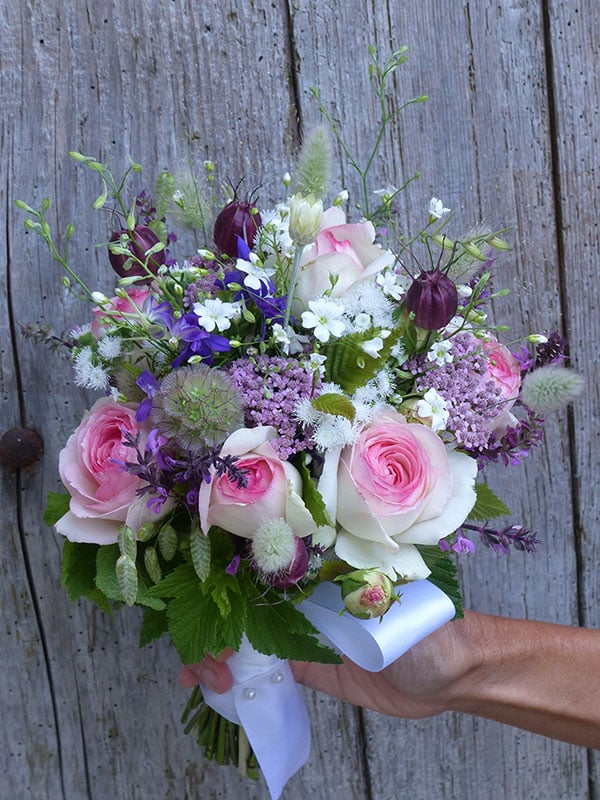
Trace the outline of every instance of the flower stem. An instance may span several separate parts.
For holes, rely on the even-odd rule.
[[[304,245],[296,245],[291,276],[288,288],[288,293],[284,318],[284,330],[288,328],[291,312],[291,305],[293,301],[295,287],[297,282],[302,254],[304,249]]]

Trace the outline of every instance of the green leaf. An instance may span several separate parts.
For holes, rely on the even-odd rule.
[[[77,543],[65,540],[62,556],[61,573],[61,586],[66,589],[69,599],[74,601],[81,597],[84,597],[97,605],[109,614],[111,610],[107,598],[95,585],[96,565],[96,556],[99,546],[95,544]]]
[[[167,630],[168,626],[168,622],[166,613],[149,608],[145,608],[144,610],[142,623],[139,636],[139,647],[142,648],[161,637]]]
[[[431,572],[427,579],[445,593],[453,603],[456,611],[455,618],[463,618],[464,614],[460,587],[456,575],[456,566],[453,560],[448,554],[441,551],[437,545],[415,545]]]
[[[477,497],[476,503],[470,513],[468,518],[472,520],[485,521],[508,515],[510,514],[510,510],[504,503],[485,483],[476,483],[475,486]]]
[[[331,649],[320,643],[315,636],[318,632],[302,613],[296,609],[290,601],[284,600],[273,591],[260,596],[250,577],[246,577],[243,587],[243,597],[251,601],[246,622],[246,633],[250,642],[256,650],[262,653],[276,655],[280,658],[333,664],[341,663],[340,657]]]
[[[324,501],[316,486],[315,482],[310,473],[301,455],[299,458],[295,459],[294,463],[300,474],[302,482],[302,498],[306,506],[313,518],[317,526],[331,525],[332,523],[327,513]]]
[[[205,581],[210,571],[211,563],[211,542],[208,536],[204,535],[197,524],[192,529],[190,535],[190,552],[194,568],[197,575],[201,581]]]
[[[217,653],[227,647],[239,649],[244,628],[246,599],[240,595],[235,600],[235,595],[230,594],[230,602],[233,598],[232,611],[226,619],[222,617],[218,607],[210,595],[201,591],[201,584],[192,566],[183,565],[172,572],[162,583],[169,583],[169,589],[175,596],[167,606],[168,630],[179,656],[184,664],[194,663],[200,660],[209,652]],[[159,585],[150,591],[155,591]]]
[[[355,417],[355,409],[354,405],[349,398],[338,393],[329,392],[312,399],[311,404],[315,410],[325,413],[344,417],[353,422]]]
[[[115,544],[99,547],[96,559],[96,577],[95,581],[96,587],[104,593],[108,598],[122,603],[125,602],[116,574],[116,565],[120,555],[119,547]],[[148,586],[142,575],[138,571],[137,593],[135,597],[135,604],[151,608],[158,611],[166,609],[166,605]]]
[[[376,359],[363,349],[362,345],[380,334],[379,329],[371,329],[363,332],[350,334],[332,341],[323,347],[322,351],[327,357],[325,364],[325,373],[326,380],[336,383],[349,394],[353,393],[371,379],[381,370],[387,359],[392,348],[405,333],[405,324],[399,324],[383,342],[383,346]]]
[[[49,492],[46,499],[46,506],[43,517],[43,521],[48,527],[52,527],[63,516],[69,511],[70,495],[65,493],[61,493]]]

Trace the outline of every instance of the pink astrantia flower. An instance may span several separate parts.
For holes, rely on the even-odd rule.
[[[378,568],[395,580],[396,575],[409,579],[426,578],[428,570],[414,544],[435,544],[463,524],[475,501],[474,483],[477,470],[476,461],[465,454],[447,449],[439,437],[426,426],[416,423],[407,423],[403,416],[390,408],[382,411],[364,428],[355,444],[344,448],[339,461],[337,496],[337,520],[343,527],[336,541],[336,554],[356,568]]]

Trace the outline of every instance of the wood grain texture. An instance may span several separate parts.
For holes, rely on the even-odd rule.
[[[280,196],[280,176],[292,166],[300,135],[319,117],[308,88],[315,83],[355,154],[368,155],[377,113],[368,91],[367,44],[373,41],[383,54],[407,42],[411,57],[393,82],[395,99],[430,94],[431,101],[404,111],[387,135],[371,179],[373,188],[403,181],[419,169],[422,175],[401,200],[408,228],[423,219],[432,194],[456,210],[452,228],[457,235],[474,224],[513,226],[514,251],[498,260],[499,282],[513,290],[495,311],[517,334],[560,327],[569,332],[578,365],[588,377],[589,388],[570,416],[548,421],[546,444],[521,468],[490,474],[518,519],[542,531],[545,544],[534,558],[516,553],[503,561],[483,552],[462,567],[467,605],[482,611],[598,626],[598,473],[599,399],[596,383],[598,314],[596,261],[600,204],[598,148],[598,20],[589,3],[513,0],[474,2],[330,0],[173,1],[55,0],[0,0],[0,208],[7,210],[0,279],[0,372],[2,429],[28,423],[44,435],[43,461],[26,473],[2,472],[3,558],[0,565],[4,664],[0,695],[4,715],[0,797],[72,800],[268,797],[263,783],[242,782],[233,771],[204,764],[177,721],[187,693],[177,687],[178,658],[165,640],[141,652],[134,648],[140,618],[130,609],[112,619],[84,604],[70,604],[59,585],[61,541],[41,524],[44,493],[57,487],[56,455],[91,400],[72,385],[70,366],[16,335],[20,322],[49,322],[59,332],[85,318],[86,308],[59,287],[57,272],[37,238],[24,232],[22,215],[11,205],[16,196],[38,204],[46,194],[54,197],[53,223],[76,222],[75,265],[91,286],[107,291],[111,285],[103,254],[87,243],[106,240],[110,220],[90,209],[99,188],[93,176],[66,157],[70,148],[114,161],[117,173],[130,156],[143,162],[148,180],[161,169],[215,161],[219,176],[255,189],[267,206]],[[393,798],[406,790],[415,798],[597,798],[598,762],[585,751],[481,720],[451,715],[418,722],[391,720],[306,692],[314,735],[311,762],[288,784],[283,798]],[[357,199],[357,178],[345,168],[339,180]]]

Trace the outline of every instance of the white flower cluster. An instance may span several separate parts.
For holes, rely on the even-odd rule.
[[[84,389],[99,390],[107,390],[109,385],[109,377],[104,368],[94,363],[92,347],[86,346],[81,349],[75,357],[73,363],[76,385]]]

